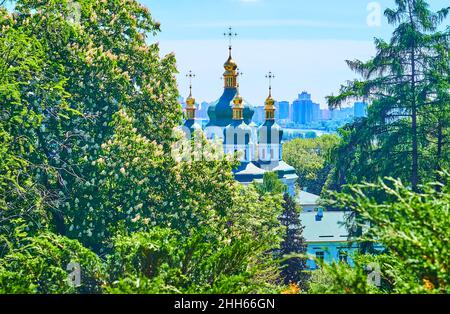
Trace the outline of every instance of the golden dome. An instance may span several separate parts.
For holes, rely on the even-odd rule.
[[[195,113],[196,109],[195,104],[196,100],[195,99],[192,95],[192,91],[191,91],[189,96],[186,100],[186,108],[187,120],[195,120]]]
[[[240,95],[239,90],[239,84],[237,87],[237,93],[234,99],[233,98],[233,102],[235,106],[235,108],[243,108],[243,99]]]
[[[232,55],[232,48],[230,45],[229,50],[229,57],[227,61],[225,62],[224,67],[226,71],[231,72],[236,71],[238,67],[237,63],[233,60]]]
[[[186,112],[187,120],[195,120],[195,113],[196,109],[195,105],[196,101],[194,97],[192,95],[192,78],[196,77],[194,76],[196,75],[191,72],[193,71],[189,71],[189,73],[187,76],[190,80],[189,91],[189,95],[187,99],[186,100]]]
[[[237,91],[236,95],[233,100],[234,105],[232,109],[233,113],[233,120],[243,120],[243,109],[244,111],[243,99],[240,95],[239,90],[239,84],[237,84],[237,88],[236,86]]]
[[[195,103],[196,101],[194,97],[192,95],[192,90],[191,90],[189,95],[187,99],[186,98],[186,103],[187,107],[195,107]]]
[[[191,96],[189,96],[186,100],[187,107],[188,106],[194,106],[195,104],[195,100],[196,102],[195,98],[194,98]]]
[[[275,109],[275,101],[272,96],[270,91],[269,95],[266,100],[265,103],[265,108],[270,110]]]
[[[232,59],[231,54],[230,56],[226,62],[225,62],[224,66],[225,70],[230,72],[235,71],[237,70],[238,66],[236,62]]]
[[[275,105],[275,101],[272,96],[271,91],[272,90],[270,86],[269,91],[269,95],[266,100],[265,102],[265,106],[266,120],[270,120],[271,121],[275,120],[275,112],[276,108]]]

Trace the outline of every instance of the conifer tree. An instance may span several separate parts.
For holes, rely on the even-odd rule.
[[[355,80],[342,87],[340,95],[327,97],[330,107],[336,107],[351,99],[364,98],[372,103],[370,107],[367,121],[349,132],[358,132],[358,143],[348,156],[349,168],[345,170],[346,179],[336,179],[344,183],[357,183],[351,179],[373,181],[379,177],[394,176],[409,182],[413,189],[417,190],[418,186],[431,171],[427,171],[431,165],[439,165],[448,164],[448,157],[441,154],[447,149],[448,119],[436,113],[448,112],[448,83],[444,83],[449,76],[448,57],[448,49],[450,34],[448,30],[440,30],[440,25],[450,12],[448,7],[436,12],[431,11],[427,2],[423,0],[396,0],[396,8],[384,11],[388,22],[396,27],[389,42],[379,39],[375,39],[376,56],[366,62],[358,60],[347,62],[350,68],[362,76],[362,80]],[[371,169],[370,171],[360,171],[364,177],[357,177],[352,174],[362,168]],[[430,129],[437,130],[430,133]],[[440,169],[437,166],[431,168]]]
[[[281,257],[292,254],[306,254],[306,247],[305,240],[303,236],[303,232],[304,228],[301,223],[299,215],[299,211],[295,202],[291,196],[287,192],[284,196],[283,214],[280,219],[282,225],[286,227],[283,241],[281,245],[280,252]],[[299,257],[287,258],[282,263],[282,276],[286,284],[296,284],[303,288],[307,277],[305,273],[306,265],[306,259]]]

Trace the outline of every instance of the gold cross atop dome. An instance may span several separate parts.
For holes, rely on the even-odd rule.
[[[228,37],[229,41],[229,47],[231,51],[232,45],[232,39],[238,36],[238,34],[237,33],[233,31],[232,27],[231,26],[227,29],[229,30],[223,34],[225,35],[223,36]]]
[[[240,94],[239,87],[240,87],[239,82],[237,82],[237,86],[236,88],[237,90],[235,98],[233,100],[233,105],[234,103],[233,110],[233,120],[242,120],[243,118],[243,109],[244,111],[243,99]],[[239,77],[243,75],[244,74],[238,70],[240,69],[237,69],[237,77]]]
[[[274,120],[275,118],[275,101],[272,96],[272,81],[275,77],[275,76],[270,70],[269,72],[266,76],[266,77],[269,81],[269,95],[267,98],[265,102],[265,106],[266,120]]]
[[[237,88],[237,74],[238,76],[237,69],[238,67],[235,61],[233,60],[232,55],[232,39],[236,37],[237,37],[238,34],[234,32],[233,31],[232,27],[229,27],[228,32],[224,33],[224,37],[228,37],[229,41],[229,55],[228,59],[225,63],[224,65],[225,71],[223,75],[224,79],[224,87],[227,88]]]
[[[188,97],[186,100],[186,109],[187,119],[190,120],[195,119],[195,110],[196,112],[195,104],[196,100],[195,99],[192,95],[192,80],[197,76],[190,70],[186,76],[189,80],[189,88],[190,92]]]

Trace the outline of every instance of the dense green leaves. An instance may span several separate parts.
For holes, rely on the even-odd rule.
[[[302,189],[307,189],[308,192],[315,194],[320,195],[324,186],[331,168],[331,154],[336,146],[340,143],[339,137],[335,135],[325,135],[321,137],[313,139],[296,139],[286,143],[283,146],[283,158],[286,162],[294,167],[299,177],[298,183]]]
[[[450,242],[449,233],[450,227],[449,212],[450,196],[449,173],[442,173],[441,177],[445,183],[431,183],[421,187],[423,192],[417,193],[404,186],[401,181],[392,179],[374,184],[362,184],[348,187],[349,193],[334,193],[333,198],[329,201],[332,206],[344,209],[349,209],[357,213],[349,222],[349,228],[357,226],[363,229],[363,234],[354,240],[380,244],[386,251],[385,254],[368,260],[365,265],[374,262],[378,263],[384,280],[387,284],[386,290],[390,292],[403,293],[423,293],[427,292],[448,293],[450,284],[449,265],[450,258],[448,249]],[[383,195],[382,202],[377,201],[372,195]],[[334,267],[329,271],[337,271]]]
[[[297,209],[291,198],[281,199],[286,188],[273,173],[266,174],[263,183],[244,187],[235,182],[232,172],[236,159],[183,161],[173,157],[170,151],[180,136],[174,129],[181,123],[182,115],[175,78],[177,71],[174,55],[161,56],[157,44],[148,44],[161,28],[147,9],[136,1],[77,1],[79,8],[67,0],[18,0],[14,12],[0,9],[0,293],[278,293],[285,283],[302,281],[304,259],[297,257],[283,260],[286,255],[305,252]],[[367,117],[341,129],[340,135],[293,141],[285,144],[285,160],[297,169],[301,187],[319,195],[328,176],[327,189],[347,192],[330,194],[329,206],[354,210],[355,223],[361,231],[370,221],[370,228],[357,240],[380,243],[386,250],[382,255],[361,257],[354,268],[344,265],[323,266],[324,279],[318,272],[312,279],[311,292],[353,293],[394,292],[448,292],[448,174],[436,171],[448,169],[449,78],[448,63],[448,33],[436,29],[448,10],[434,14],[419,0],[397,0],[398,9],[385,12],[389,21],[398,26],[390,43],[376,40],[377,56],[365,63],[359,61],[349,62],[349,66],[364,77],[343,87],[341,95],[330,98],[330,105],[336,105],[352,97],[367,97],[373,100]],[[363,267],[374,260],[381,266],[383,286],[378,290],[367,284]],[[347,183],[375,182],[386,173],[401,179],[423,192],[413,192],[395,179],[386,183],[342,186]],[[73,287],[68,279],[70,263],[79,263],[81,270],[81,286]],[[431,178],[441,182],[420,187],[417,183]],[[204,151],[211,151],[213,144],[201,138]],[[332,160],[335,168],[330,172]]]
[[[368,276],[370,272],[366,270],[367,265],[376,260],[371,256],[359,256],[355,258],[355,265],[351,266],[345,263],[333,263],[329,265],[319,261],[316,262],[320,264],[319,269],[312,273],[310,280],[308,283],[308,292],[311,294],[375,294],[383,292],[380,288],[368,281]]]
[[[0,9],[0,178],[0,278],[2,291],[10,293],[72,293],[109,292],[158,293],[181,292],[277,292],[280,281],[278,265],[269,252],[279,247],[283,229],[278,220],[281,210],[281,197],[269,194],[262,196],[252,187],[244,188],[234,181],[231,170],[238,163],[234,160],[203,160],[187,162],[174,159],[171,150],[179,135],[173,129],[181,123],[182,113],[175,78],[177,72],[174,55],[160,56],[158,44],[147,44],[159,30],[159,23],[153,20],[150,11],[136,1],[77,1],[77,6],[68,0],[46,1],[22,0],[17,2],[13,13]],[[80,263],[82,276],[81,288],[72,288],[67,282],[69,261]],[[202,139],[206,150],[212,144]]]
[[[32,237],[23,232],[23,228],[19,228],[16,232],[13,243],[4,237],[0,238],[0,244],[2,248],[2,254],[0,260],[0,293],[99,293],[106,278],[103,265],[99,257],[81,245],[78,241],[65,238],[48,232],[44,232]],[[71,284],[69,280],[69,274],[72,269],[68,267],[70,263],[80,264],[81,286],[77,287]]]
[[[329,106],[336,107],[353,98],[364,98],[371,101],[368,118],[358,122],[346,130],[348,135],[335,156],[338,161],[335,165],[336,170],[333,184],[338,186],[344,183],[355,184],[364,179],[374,182],[380,177],[389,176],[397,177],[410,183],[413,189],[417,189],[419,183],[434,179],[436,172],[448,166],[449,132],[449,55],[450,35],[448,29],[442,30],[440,26],[449,12],[449,7],[433,13],[424,0],[397,0],[395,9],[388,9],[385,13],[389,23],[396,27],[389,42],[379,39],[375,39],[376,56],[366,62],[358,61],[347,61],[349,67],[363,78],[355,80],[342,87],[340,95],[328,97]],[[347,155],[340,154],[347,151]]]
[[[381,245],[386,251],[382,254],[357,256],[355,268],[344,265],[323,265],[321,272],[312,277],[311,291],[321,293],[368,293],[377,292],[400,293],[449,293],[448,260],[449,201],[448,174],[444,171],[449,169],[449,75],[449,30],[441,27],[450,10],[446,8],[433,13],[425,0],[396,0],[396,7],[385,11],[388,22],[396,27],[389,42],[379,39],[375,40],[376,56],[366,62],[358,61],[347,61],[350,68],[362,76],[362,80],[355,80],[342,87],[340,95],[328,97],[330,107],[335,107],[353,98],[364,98],[371,101],[367,118],[361,119],[339,130],[342,140],[332,153],[333,167],[326,185],[324,198],[329,198],[325,203],[329,209],[351,210],[348,221],[349,229],[362,252],[373,251],[373,245]],[[367,273],[363,268],[374,262],[381,270],[381,289],[376,289],[366,284]]]
[[[278,254],[282,260],[282,274],[285,284],[294,284],[299,286],[305,290],[308,277],[306,271],[306,259],[300,256],[305,254],[307,246],[302,233],[304,229],[299,218],[299,209],[290,195],[286,194],[284,196],[284,208],[282,216],[280,218],[282,225],[285,226],[285,235]]]
[[[273,172],[267,172],[269,173],[265,173],[263,178],[263,182],[261,183],[254,182],[254,185],[258,192],[263,195],[267,193],[276,194],[283,194],[285,193],[287,188],[285,184],[279,180],[278,175],[277,173]]]

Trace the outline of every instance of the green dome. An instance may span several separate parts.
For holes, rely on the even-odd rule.
[[[233,115],[232,111],[233,105],[233,100],[237,93],[237,88],[225,88],[222,97],[214,103],[208,108],[208,115],[210,119],[209,124],[208,122],[207,127],[212,126],[226,127],[232,123],[233,119],[232,120]],[[244,100],[244,111],[243,113],[244,121],[247,125],[251,123],[254,114],[254,110],[252,106]]]

